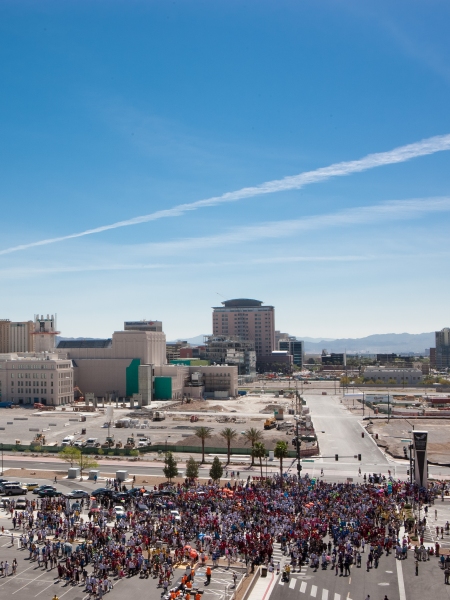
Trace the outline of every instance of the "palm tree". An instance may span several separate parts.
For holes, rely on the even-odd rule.
[[[266,455],[266,449],[264,445],[264,443],[256,441],[251,451],[252,458],[252,462],[254,462],[254,458],[259,458],[261,474],[261,478],[263,477],[262,460]]]
[[[228,427],[224,429],[220,432],[220,436],[224,438],[227,444],[227,465],[230,461],[231,449],[231,444],[233,440],[237,437],[237,431]]]
[[[205,444],[205,440],[211,438],[212,436],[212,428],[204,426],[200,426],[195,428],[195,435],[201,440],[202,450],[202,457],[201,463],[202,465],[205,461],[204,454]]]
[[[248,441],[251,445],[252,451],[256,443],[261,442],[263,436],[261,430],[259,430],[255,428],[250,428],[243,433],[247,443]],[[252,460],[251,465],[253,468],[254,464],[254,458],[255,458],[252,453]]]
[[[283,458],[286,458],[288,454],[288,446],[287,442],[279,440],[277,443],[274,450],[274,456],[280,460],[280,472],[281,486],[283,483]]]

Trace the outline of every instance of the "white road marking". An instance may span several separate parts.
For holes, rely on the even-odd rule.
[[[38,596],[46,590],[53,585],[55,585],[55,581],[52,581],[51,583],[37,594],[34,596],[36,597]]]
[[[300,591],[301,593],[305,593],[306,592],[307,584],[305,581],[303,581],[300,586]]]
[[[294,589],[296,584],[296,579],[292,578],[289,584],[289,587],[292,589]]]
[[[312,585],[310,594],[312,597],[316,597],[317,593],[317,586],[313,585]]]
[[[323,589],[322,592],[322,600],[328,600],[328,591],[327,589]]]
[[[341,597],[340,594],[336,593],[334,595],[334,600],[340,600]]]
[[[21,587],[16,590],[17,591],[12,592],[12,595],[16,594],[18,592],[29,585],[29,584],[43,576],[47,574],[46,572],[45,572],[35,578],[31,580],[27,583]]]

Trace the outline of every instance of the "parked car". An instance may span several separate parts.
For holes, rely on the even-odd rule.
[[[19,495],[19,496],[27,494],[27,488],[21,484],[13,483],[14,484],[8,483],[6,484],[2,484],[0,488],[0,493],[6,496]]]
[[[106,496],[110,497],[110,498],[114,496],[114,491],[108,488],[97,488],[99,489],[93,491],[90,495],[94,497],[94,498],[102,496]]]
[[[27,501],[25,497],[20,497],[16,500],[15,505],[15,509],[19,510],[23,510],[26,509],[27,505]]]
[[[42,498],[47,497],[58,497],[62,495],[63,494],[59,491],[53,488],[48,488],[41,490],[38,495]]]
[[[125,518],[126,516],[126,512],[122,506],[115,506],[113,509],[116,519]]]
[[[179,510],[172,510],[171,509],[170,514],[173,520],[177,522],[181,522],[181,517],[178,511]]]
[[[27,483],[25,484],[28,490],[28,491],[32,491],[37,488],[40,487],[38,483]]]
[[[83,490],[72,490],[72,491],[66,494],[66,497],[70,499],[79,499],[77,498],[89,499],[90,497],[90,493]]]
[[[45,484],[33,489],[32,493],[35,495],[37,495],[42,491],[46,489],[50,489],[55,490],[57,489],[48,484]]]

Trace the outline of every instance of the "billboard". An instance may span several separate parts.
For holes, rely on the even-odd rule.
[[[427,443],[428,431],[413,431],[413,441],[415,461],[414,471],[415,481],[420,487],[427,487],[428,468],[427,467]]]

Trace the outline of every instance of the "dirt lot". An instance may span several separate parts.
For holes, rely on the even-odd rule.
[[[378,432],[378,440],[376,440],[379,446],[384,448],[384,450],[396,458],[404,458],[403,447],[405,444],[401,442],[401,439],[411,439],[411,435],[412,425],[417,430],[421,430],[428,431],[428,460],[433,463],[437,464],[446,465],[450,465],[450,420],[420,419],[390,419],[389,425],[386,420],[377,420],[367,428],[368,432],[374,435]]]

